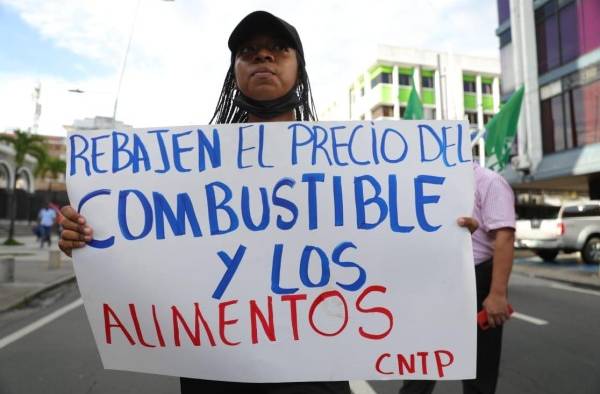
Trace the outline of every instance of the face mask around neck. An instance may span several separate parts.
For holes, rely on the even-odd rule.
[[[296,87],[293,87],[288,93],[283,96],[273,100],[255,100],[246,96],[241,92],[234,98],[234,104],[243,110],[262,119],[269,119],[291,111],[298,107],[301,102],[296,92]]]

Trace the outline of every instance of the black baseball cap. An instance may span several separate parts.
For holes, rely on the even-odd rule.
[[[304,55],[301,41],[298,32],[293,26],[282,19],[277,17],[272,14],[265,11],[256,11],[249,14],[240,21],[231,34],[228,41],[228,46],[232,53],[232,58],[234,57],[240,45],[257,34],[268,34],[272,36],[284,39],[288,44],[298,52],[300,59],[304,60]]]

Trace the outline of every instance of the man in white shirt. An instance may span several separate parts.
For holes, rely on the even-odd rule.
[[[43,248],[45,242],[47,242],[49,247],[51,244],[51,231],[56,219],[56,211],[52,208],[48,202],[48,205],[40,210],[38,214],[38,218],[40,231],[40,248]]]

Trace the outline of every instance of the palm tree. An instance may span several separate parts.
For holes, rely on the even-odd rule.
[[[49,178],[48,185],[47,193],[49,198],[52,189],[52,180],[58,179],[61,174],[65,174],[66,168],[66,162],[60,158],[47,155],[43,155],[38,162],[34,175],[39,178]]]
[[[43,143],[44,141],[43,137],[19,130],[15,130],[13,134],[8,134],[0,135],[0,141],[4,142],[13,148],[15,156],[14,161],[13,182],[9,197],[9,211],[10,223],[8,237],[3,245],[15,245],[20,244],[14,238],[14,224],[15,220],[17,203],[16,198],[16,193],[17,176],[24,167],[25,159],[28,154],[37,158],[39,164],[46,155],[46,149]]]

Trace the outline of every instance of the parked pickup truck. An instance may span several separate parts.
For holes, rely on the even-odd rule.
[[[517,209],[519,215],[516,225],[516,233],[515,248],[530,249],[545,261],[553,261],[561,250],[568,253],[579,251],[584,262],[590,264],[600,264],[600,201],[593,200],[585,202],[567,203],[559,207],[549,206],[530,206],[526,209]]]

